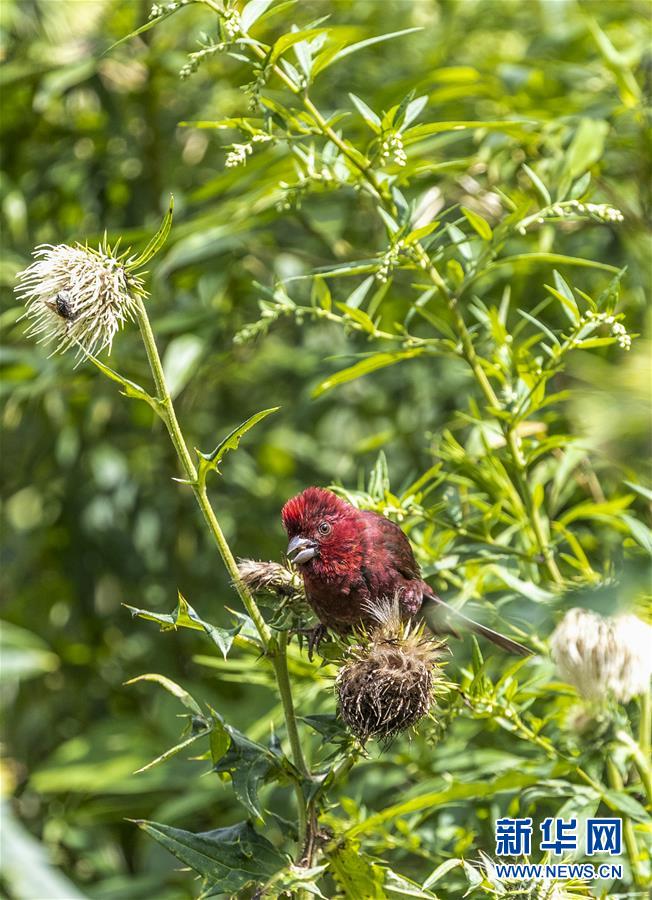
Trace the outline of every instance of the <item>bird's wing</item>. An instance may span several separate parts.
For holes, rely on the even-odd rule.
[[[473,632],[481,635],[508,652],[522,656],[531,656],[533,651],[516,641],[494,630],[475,621],[450,605],[440,598],[429,589],[429,593],[425,596],[421,611],[427,624],[437,633],[442,633],[441,618],[450,627],[449,619],[452,619],[453,623],[464,625]]]
[[[361,514],[365,523],[366,540],[368,544],[367,553],[369,557],[378,558],[384,563],[388,570],[393,569],[406,579],[409,580],[421,577],[419,566],[415,558],[410,542],[399,526],[385,517],[375,512],[366,511]]]

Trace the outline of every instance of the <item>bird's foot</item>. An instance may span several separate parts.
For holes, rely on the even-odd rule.
[[[312,661],[315,649],[318,653],[321,642],[327,637],[328,631],[327,627],[321,623],[312,628],[295,629],[294,633],[306,637],[308,645],[308,659]]]

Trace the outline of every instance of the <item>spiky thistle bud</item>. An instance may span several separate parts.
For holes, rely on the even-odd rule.
[[[106,348],[110,351],[113,339],[126,322],[134,318],[137,298],[144,296],[143,282],[130,267],[127,254],[117,257],[115,251],[103,244],[97,250],[78,244],[71,246],[65,244],[51,245],[44,244],[35,249],[34,254],[36,261],[17,275],[16,295],[26,304],[25,316],[31,323],[27,334],[47,343],[56,343],[55,351],[63,352],[75,346],[80,353],[92,354]]]
[[[254,593],[264,592],[273,593],[283,597],[303,596],[303,588],[302,579],[295,572],[283,565],[269,561],[260,561],[248,559],[239,559],[238,564],[238,571],[241,581]]]
[[[402,622],[398,602],[394,599],[381,607],[366,610],[379,623],[370,632],[358,634],[358,642],[350,648],[348,661],[341,668],[335,681],[339,715],[355,736],[364,741],[372,737],[386,740],[414,726],[430,712],[442,680],[440,660],[443,643],[424,634],[424,627]]]
[[[652,627],[633,615],[621,615],[610,618],[605,618],[592,611],[574,607],[567,612],[553,633],[551,645],[552,654],[562,678],[576,687],[579,693],[587,700],[602,701],[610,697],[622,702],[627,702],[633,697],[648,690],[652,669]]]

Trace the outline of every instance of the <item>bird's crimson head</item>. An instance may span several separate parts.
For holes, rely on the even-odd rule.
[[[350,563],[352,556],[357,557],[359,548],[359,511],[330,491],[320,488],[310,487],[287,502],[282,511],[282,522],[290,540],[286,554],[294,564],[302,568],[331,570],[335,574]]]

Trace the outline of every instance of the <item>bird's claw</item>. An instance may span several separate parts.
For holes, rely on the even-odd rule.
[[[315,649],[319,653],[320,644],[326,637],[328,633],[327,627],[321,623],[313,628],[296,629],[295,633],[306,637],[308,645],[308,659],[312,662]]]

